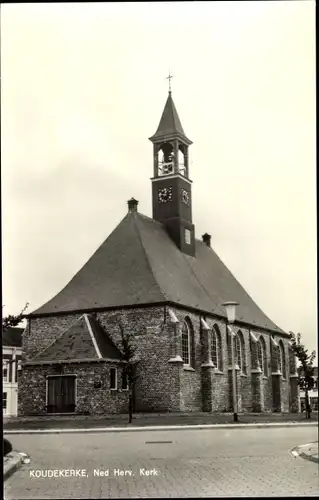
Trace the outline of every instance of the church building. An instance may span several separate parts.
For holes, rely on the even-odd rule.
[[[115,229],[67,285],[55,297],[27,316],[27,326],[23,334],[23,362],[19,377],[18,411],[20,416],[52,414],[107,414],[126,413],[128,404],[128,386],[125,374],[120,327],[135,336],[138,377],[134,389],[134,412],[228,412],[233,410],[233,379],[236,386],[238,412],[299,412],[299,392],[297,383],[296,362],[289,341],[289,336],[264,314],[211,247],[211,236],[207,233],[197,239],[192,213],[192,183],[189,166],[189,149],[192,142],[185,134],[170,91],[156,133],[150,137],[153,147],[153,175],[151,179],[153,211],[152,218],[140,213],[137,199],[129,199],[127,213]],[[236,317],[231,329],[227,327],[227,317],[224,302],[237,301]]]

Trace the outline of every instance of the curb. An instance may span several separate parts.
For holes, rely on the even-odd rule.
[[[3,458],[9,458],[8,462],[4,464],[4,466],[3,477],[4,481],[13,474],[16,470],[20,468],[23,462],[23,456],[22,456],[17,452],[11,452]]]
[[[299,456],[300,456],[305,459],[316,463],[319,463],[319,458],[315,456],[309,455],[303,452],[301,452]]]
[[[318,442],[312,442],[314,443],[310,443],[303,445],[299,446],[298,449],[299,456],[300,456],[305,459],[316,463],[319,463],[318,450]],[[308,448],[308,454],[304,451],[301,450],[306,448]],[[311,449],[313,449],[312,453]]]
[[[318,442],[312,442],[314,443],[310,443],[302,445],[297,446],[291,450],[291,453],[296,457],[300,457],[307,460],[317,463],[319,463],[318,448]],[[307,453],[305,452],[301,450],[305,448],[307,447],[310,452]],[[316,448],[313,452],[312,454],[311,452],[311,448]]]
[[[176,430],[188,430],[223,429],[237,429],[258,428],[262,428],[266,427],[271,428],[281,428],[294,427],[317,426],[317,422],[304,423],[294,422],[287,422],[285,423],[268,423],[234,424],[214,424],[192,425],[143,426],[127,427],[86,428],[64,429],[32,429],[28,430],[24,429],[10,430],[3,430],[4,435],[9,434],[51,434],[74,433],[90,433],[113,432],[132,432]]]

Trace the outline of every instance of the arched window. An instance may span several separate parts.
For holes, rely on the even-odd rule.
[[[211,332],[211,352],[212,360],[215,366],[218,371],[222,371],[222,351],[221,336],[220,331],[218,325],[214,325]]]
[[[194,366],[195,361],[194,358],[194,342],[192,325],[190,319],[186,318],[184,321],[182,329],[182,358],[185,365],[190,366]]]
[[[286,379],[286,363],[284,346],[282,340],[280,340],[279,343],[279,369],[284,379],[285,377]]]
[[[257,349],[259,365],[261,369],[264,376],[267,376],[267,359],[266,346],[264,338],[261,336],[258,341],[257,344]]]
[[[245,353],[244,340],[242,332],[239,330],[234,340],[235,342],[235,361],[238,365],[240,370],[242,373],[246,373]]]

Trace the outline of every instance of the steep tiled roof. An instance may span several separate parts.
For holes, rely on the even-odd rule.
[[[34,315],[51,314],[76,310],[87,310],[108,307],[108,308],[158,303],[172,302],[225,317],[225,311],[221,304],[226,301],[235,300],[239,303],[236,314],[237,319],[256,327],[264,328],[283,333],[263,312],[256,304],[212,249],[200,241],[196,240],[196,258],[189,256],[181,252],[170,238],[162,224],[137,212],[132,212],[127,214],[113,232],[63,290],[43,306],[32,313]]]
[[[22,335],[24,331],[24,328],[12,327],[7,327],[2,330],[2,346],[5,347],[5,346],[10,347],[21,347],[22,345]]]
[[[170,91],[169,93],[156,133],[149,139],[151,140],[177,134],[184,137],[190,144],[191,142],[186,136],[184,131],[173,100]]]
[[[62,333],[57,339],[44,350],[35,357],[32,361],[40,362],[44,361],[75,360],[95,360],[104,358],[113,359],[121,359],[121,353],[110,338],[92,315],[84,314],[68,329]]]

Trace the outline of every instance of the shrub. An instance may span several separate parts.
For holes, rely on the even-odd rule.
[[[5,456],[12,451],[12,446],[10,442],[5,438],[3,439],[4,445],[4,456]]]

